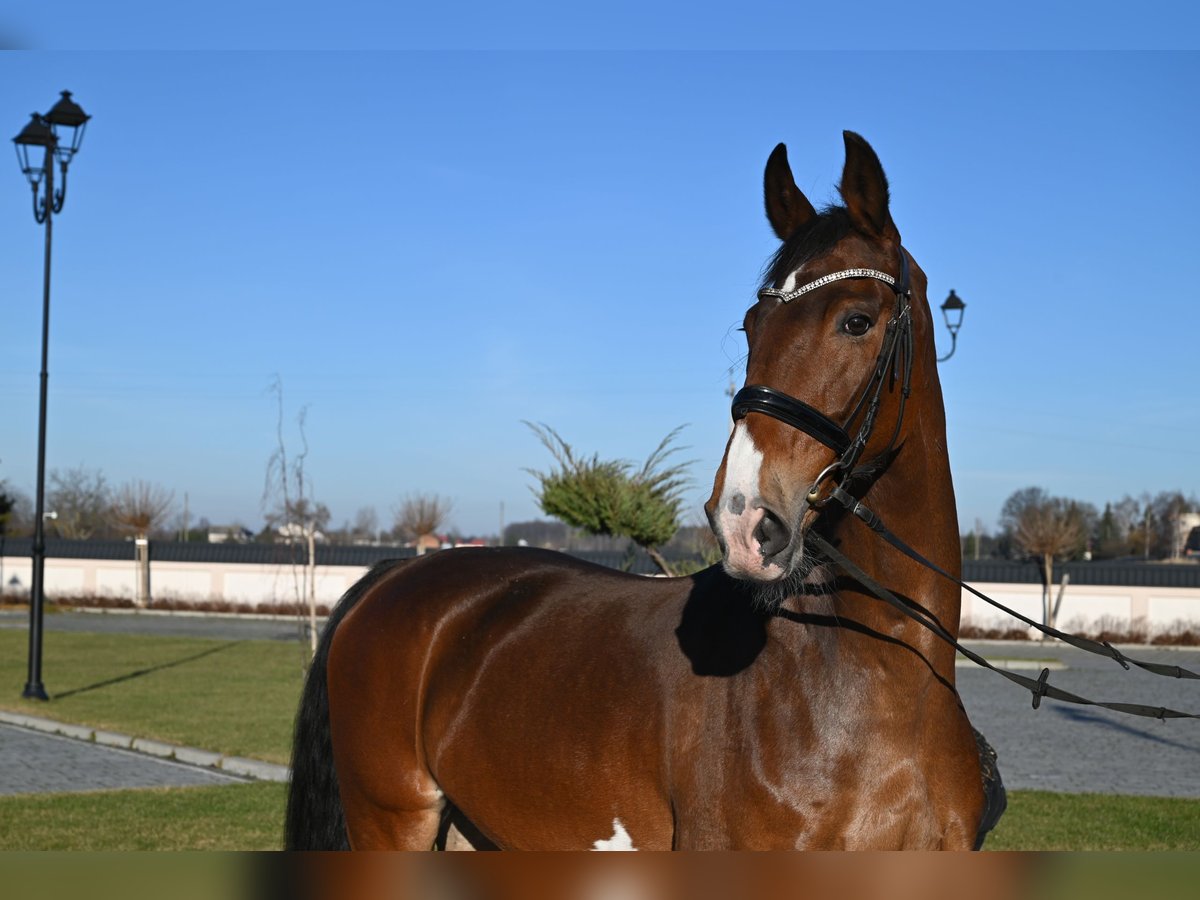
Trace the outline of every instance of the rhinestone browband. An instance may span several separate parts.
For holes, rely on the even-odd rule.
[[[872,278],[882,281],[895,289],[896,281],[894,277],[878,270],[863,268],[852,268],[823,276],[801,287],[789,292],[771,288],[764,289],[759,292],[759,297],[767,296],[776,298],[783,303],[787,303],[813,290],[835,281],[850,278]]]

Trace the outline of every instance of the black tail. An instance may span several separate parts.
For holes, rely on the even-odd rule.
[[[982,733],[973,729],[979,754],[985,799],[984,813],[979,826],[974,849],[981,850],[986,836],[996,825],[1007,807],[1007,797],[997,763],[997,755]]]
[[[338,624],[372,586],[404,560],[388,560],[380,563],[349,589],[330,614],[306,679],[295,724],[290,782],[285,823],[284,849],[304,851],[349,850],[349,844],[334,765],[329,720],[329,701],[326,676],[330,645]]]

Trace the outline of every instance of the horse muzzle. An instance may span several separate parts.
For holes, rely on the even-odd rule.
[[[774,489],[784,483],[795,483],[794,475],[772,469],[754,438],[745,419],[736,422],[710,498],[705,507],[711,527],[722,549],[724,569],[733,577],[762,583],[776,582],[789,576],[799,567],[804,555],[804,530],[811,522],[815,508],[808,498],[808,489],[796,492],[782,492]]]
[[[789,519],[756,501],[739,500],[735,494],[729,503],[707,507],[710,524],[722,550],[724,568],[729,575],[737,579],[768,583],[784,579],[798,567],[803,557],[803,536],[801,528],[789,523]],[[802,516],[792,521],[797,522],[804,520]]]

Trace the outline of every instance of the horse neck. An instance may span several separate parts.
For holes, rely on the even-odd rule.
[[[945,420],[940,389],[935,376],[922,384],[916,378],[897,454],[869,488],[862,500],[892,533],[934,563],[958,577],[961,569],[961,552],[953,487],[946,445]],[[958,632],[961,595],[959,587],[911,560],[852,515],[843,515],[832,533],[842,553],[888,590],[923,607],[954,637]],[[952,681],[954,650],[924,627],[862,590],[841,591],[847,614],[872,631],[894,637],[918,650]]]

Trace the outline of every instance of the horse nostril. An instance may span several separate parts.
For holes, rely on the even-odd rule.
[[[768,560],[785,550],[789,546],[791,539],[790,531],[779,518],[769,511],[764,510],[764,514],[753,535],[760,545],[760,551],[764,560]]]

